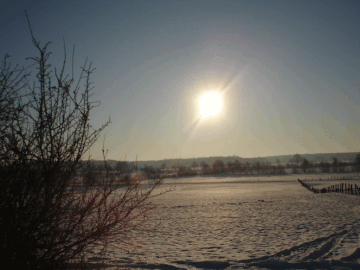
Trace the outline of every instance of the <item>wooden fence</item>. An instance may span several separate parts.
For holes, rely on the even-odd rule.
[[[298,181],[301,185],[314,193],[327,193],[332,192],[343,193],[352,195],[356,195],[360,196],[360,188],[355,184],[344,183],[340,183],[338,184],[329,186],[321,189],[315,188],[305,183],[299,179],[298,180]]]

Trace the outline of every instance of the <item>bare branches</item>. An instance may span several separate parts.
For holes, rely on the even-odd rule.
[[[106,252],[108,245],[114,242],[123,244],[122,248],[126,249],[126,245],[130,244],[129,232],[142,227],[147,220],[152,209],[151,198],[160,194],[154,194],[154,190],[161,184],[161,179],[155,180],[150,187],[144,184],[145,179],[132,175],[126,184],[121,181],[122,175],[110,174],[108,170],[104,176],[91,171],[89,175],[94,178],[85,184],[79,171],[83,166],[82,157],[98,139],[100,134],[109,124],[110,120],[96,129],[90,124],[90,112],[100,103],[91,100],[93,88],[91,78],[93,71],[92,65],[86,61],[82,67],[80,77],[75,82],[73,69],[75,46],[73,50],[71,77],[65,74],[66,67],[66,49],[64,41],[64,61],[59,75],[49,62],[51,53],[47,51],[49,43],[41,47],[39,42],[35,38],[26,13],[33,44],[38,50],[38,56],[26,58],[34,62],[30,67],[36,67],[32,77],[27,68],[11,68],[6,54],[0,70],[0,218],[0,255],[6,265],[27,269],[52,268],[70,260],[81,260],[96,245],[100,246],[102,252]]]

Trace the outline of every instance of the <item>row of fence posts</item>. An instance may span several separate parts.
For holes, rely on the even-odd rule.
[[[335,176],[329,177],[325,179],[319,178],[314,178],[308,179],[308,180],[321,180],[319,181],[324,180],[353,180],[358,179],[360,178],[360,174],[351,174],[353,175],[349,175]],[[306,178],[304,179],[307,180],[307,179]]]
[[[342,183],[319,189],[311,186],[298,179],[298,181],[301,185],[314,193],[327,193],[332,192],[343,193],[347,194],[356,195],[360,196],[360,188],[355,184]]]

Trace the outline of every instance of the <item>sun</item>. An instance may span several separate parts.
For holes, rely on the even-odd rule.
[[[207,92],[200,98],[199,103],[200,114],[202,118],[206,118],[218,115],[221,111],[223,103],[221,94],[218,92]]]

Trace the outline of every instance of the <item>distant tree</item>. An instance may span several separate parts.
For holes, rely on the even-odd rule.
[[[276,168],[276,172],[279,174],[284,174],[285,172],[285,168],[281,163],[279,159],[277,159],[276,162],[277,163]]]
[[[342,173],[346,171],[346,163],[345,162],[341,162],[341,160],[338,164],[338,169],[340,173]]]
[[[244,166],[244,172],[247,174],[252,174],[253,172],[253,166],[251,166],[249,162],[246,162]]]
[[[291,170],[291,174],[292,173],[296,174],[299,173],[299,168],[296,164],[292,164]]]
[[[194,171],[195,170],[199,167],[199,164],[195,161],[193,161],[191,165],[191,167]]]
[[[114,170],[114,167],[112,165],[109,164],[107,164],[107,166],[104,167],[107,169],[107,171],[113,171]],[[106,170],[105,170],[106,171]]]
[[[354,163],[355,171],[358,171],[359,173],[360,169],[360,154],[357,154],[355,158]]]
[[[94,185],[99,183],[100,175],[98,168],[93,162],[89,161],[82,167],[82,174],[83,185],[86,185],[84,186],[89,187],[94,186]]]
[[[269,166],[270,174],[276,174],[279,172],[277,170],[278,166],[276,165],[272,165],[271,161],[270,163],[269,161]]]
[[[302,161],[303,159],[300,154],[296,154],[289,160],[291,167],[292,174],[293,173],[299,173],[299,165]]]
[[[190,167],[186,167],[185,165],[182,165],[178,166],[178,176],[192,176],[197,175],[197,172],[193,170]]]
[[[330,171],[330,165],[331,167],[330,163],[321,161],[320,164],[320,169],[322,173],[329,173]]]
[[[303,170],[303,173],[306,173],[309,166],[309,161],[305,158],[304,158],[302,163],[301,166]]]
[[[144,165],[145,166],[141,169],[145,174],[148,178],[149,179],[155,179],[160,177],[160,174],[158,169],[156,169],[152,166]]]
[[[277,165],[280,165],[281,163],[279,158],[277,158],[276,161]]]
[[[257,174],[260,174],[261,172],[261,163],[258,161],[256,161],[253,166],[254,170]]]
[[[205,162],[201,162],[200,164],[201,170],[201,174],[208,174],[209,172],[209,170],[210,166]]]
[[[214,173],[217,174],[224,173],[225,169],[225,165],[222,160],[219,159],[215,161],[212,166],[213,170]]]
[[[235,170],[235,168],[234,164],[230,161],[228,161],[226,165],[227,165],[227,169],[229,173],[230,172],[232,174],[234,174]]]
[[[114,170],[121,174],[124,174],[129,172],[129,166],[128,162],[124,161],[118,161],[115,165],[115,166]]]
[[[265,162],[263,162],[262,165],[262,170],[264,174],[271,174],[271,170],[272,166],[271,162],[267,161]]]
[[[295,154],[293,157],[293,161],[295,162],[297,167],[299,167],[299,164],[302,162],[303,158],[300,154]]]
[[[240,161],[236,159],[233,164],[234,169],[236,173],[242,173],[243,169],[240,162],[238,162]]]
[[[281,163],[280,165],[277,165],[277,173],[280,174],[285,174],[285,165],[284,167]]]
[[[307,172],[310,173],[316,173],[316,167],[313,161],[309,161],[308,164]]]
[[[184,176],[186,174],[187,170],[186,166],[182,165],[179,165],[178,168],[178,175],[180,176]]]
[[[162,169],[160,170],[165,170],[167,166],[166,167],[166,163],[162,163],[160,168]]]
[[[338,159],[335,157],[333,157],[332,160],[333,160],[332,165],[332,171],[335,173],[339,172],[338,171],[338,165],[339,167]]]

